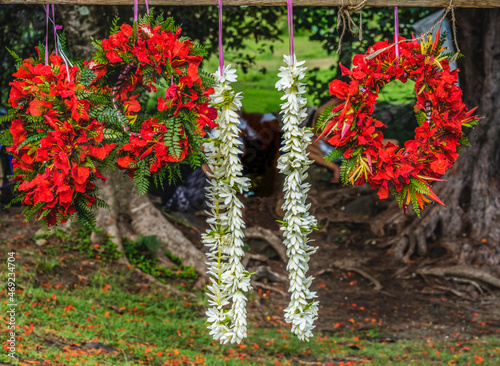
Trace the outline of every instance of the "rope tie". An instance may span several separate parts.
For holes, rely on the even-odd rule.
[[[342,32],[339,40],[337,52],[340,54],[342,41],[347,27],[351,33],[355,35],[356,33],[356,28],[358,31],[358,36],[359,40],[362,40],[362,10],[366,4],[368,0],[362,0],[359,4],[353,5],[351,0],[349,0],[350,5],[344,5],[344,1],[342,0],[342,4],[339,9],[338,12],[337,26],[336,28],[338,31],[342,23]],[[359,28],[355,23],[351,17],[350,12],[357,12],[359,11],[360,17]]]

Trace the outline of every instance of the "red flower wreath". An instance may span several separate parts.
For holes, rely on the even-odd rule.
[[[121,105],[123,113],[128,121],[123,127],[128,135],[129,142],[120,149],[117,163],[120,169],[126,169],[131,177],[136,177],[138,169],[140,176],[147,176],[151,172],[157,172],[161,174],[174,163],[181,162],[192,155],[197,155],[192,161],[202,160],[201,139],[205,134],[203,127],[215,127],[216,110],[208,105],[208,96],[213,93],[213,89],[202,82],[198,68],[202,60],[199,48],[193,46],[192,42],[185,38],[180,38],[181,28],[176,27],[171,19],[153,21],[151,17],[146,17],[131,26],[125,23],[108,38],[96,44],[98,51],[90,67],[98,73],[98,86],[108,88],[115,103]],[[157,113],[151,118],[146,117],[138,100],[143,89],[156,92],[156,82],[161,79],[169,85],[164,96],[158,99]],[[142,194],[148,185],[138,184]]]
[[[432,202],[423,195],[443,205],[430,187],[430,183],[439,179],[451,167],[458,156],[457,149],[460,145],[468,142],[462,131],[462,126],[471,127],[477,123],[478,117],[471,115],[475,109],[468,110],[462,101],[462,91],[457,85],[457,70],[450,71],[448,56],[442,54],[441,42],[438,36],[434,43],[430,37],[420,43],[416,40],[406,42],[404,38],[399,39],[399,58],[395,54],[395,47],[386,41],[377,43],[369,49],[366,55],[357,54],[354,58],[352,72],[341,65],[343,74],[351,78],[350,84],[337,80],[332,81],[329,88],[331,94],[345,101],[332,109],[325,111],[322,117],[326,124],[320,137],[325,137],[329,143],[338,148],[328,158],[344,157],[341,173],[343,181],[354,185],[361,185],[368,182],[372,188],[378,188],[378,196],[383,199],[388,197],[389,192],[395,195],[400,205],[406,210],[406,206],[411,202],[418,215],[425,202]],[[376,128],[387,127],[380,121],[372,117],[378,93],[383,86],[395,79],[405,82],[409,79],[414,81],[417,100],[414,108],[419,126],[415,130],[415,139],[406,142],[401,148],[391,143],[383,144],[383,133]]]
[[[14,109],[11,127],[12,143],[8,150],[13,156],[14,180],[18,181],[18,189],[21,193],[20,200],[29,207],[24,211],[27,217],[35,216],[50,226],[60,222],[66,222],[71,214],[78,213],[80,218],[92,220],[89,209],[97,200],[97,189],[93,181],[97,178],[105,180],[93,163],[104,160],[116,144],[103,143],[103,124],[90,116],[93,105],[86,97],[91,93],[81,80],[82,70],[75,66],[69,68],[69,80],[66,66],[61,56],[51,55],[47,66],[40,60],[26,59],[13,76],[17,78],[11,84],[9,103]]]

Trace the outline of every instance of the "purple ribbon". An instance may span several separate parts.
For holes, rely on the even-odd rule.
[[[138,18],[138,0],[134,0],[134,21],[136,22]]]
[[[149,11],[148,0],[145,0],[145,3],[148,16],[149,15]]]
[[[287,5],[288,25],[289,45],[289,51],[290,55],[292,58],[292,64],[293,66],[294,58],[294,52],[293,31],[293,0],[287,0]]]
[[[49,23],[49,5],[46,5],[46,38],[45,57],[45,65],[48,65],[48,41]]]
[[[57,42],[57,34],[56,30],[59,29],[60,26],[57,26],[55,23],[55,8],[54,4],[51,5],[52,11],[52,16],[54,32],[54,38],[55,50],[55,54],[58,55]]]
[[[220,73],[221,77],[223,75],[224,61],[223,51],[222,34],[222,0],[218,0],[219,12],[219,61]]]
[[[398,7],[396,7],[394,8],[395,18],[395,43],[396,61],[396,65],[399,66],[399,50],[397,42],[399,41],[399,26],[398,11]]]

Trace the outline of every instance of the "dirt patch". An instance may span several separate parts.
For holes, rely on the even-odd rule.
[[[417,275],[417,269],[424,264],[438,265],[446,260],[446,255],[431,259],[427,257],[416,257],[405,263],[394,261],[384,246],[385,238],[376,237],[370,230],[369,223],[370,217],[384,209],[386,202],[379,201],[373,191],[353,188],[346,188],[320,181],[316,183],[311,192],[311,201],[324,202],[316,213],[320,222],[320,229],[312,234],[319,251],[311,258],[310,273],[316,277],[312,290],[317,291],[320,308],[317,329],[327,333],[355,333],[367,338],[387,342],[403,339],[464,340],[484,335],[500,334],[500,300],[499,291],[482,284],[482,294],[473,283],[461,282],[457,279],[438,279]],[[267,259],[250,259],[248,269],[263,267],[269,268],[277,277],[263,275],[258,281],[261,285],[250,297],[249,306],[250,320],[264,327],[283,324],[283,309],[287,306],[288,296],[282,296],[288,289],[285,265],[271,248],[261,241],[250,241],[249,254],[265,254]],[[43,254],[43,247],[35,243],[33,236],[42,226],[34,222],[23,222],[19,206],[0,211],[0,238],[2,256],[13,247],[22,254],[22,265],[36,266]],[[38,273],[35,282],[44,287],[49,283],[70,287],[86,285],[103,264],[98,260],[90,259],[79,253],[58,254],[60,261],[49,274]],[[279,195],[266,198],[244,197],[246,223],[248,227],[259,226],[280,234],[276,207],[279,201]],[[197,214],[196,224],[189,222],[189,217],[177,226],[188,238],[201,247],[200,242],[201,232],[205,231],[203,215]],[[141,284],[133,273],[129,278],[130,286],[126,289],[131,292],[148,291],[147,285]],[[325,215],[325,200],[330,200],[329,213]],[[181,284],[189,288],[189,283],[177,281]],[[108,266],[112,270],[117,265],[113,264]]]

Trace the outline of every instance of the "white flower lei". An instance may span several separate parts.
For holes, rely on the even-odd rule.
[[[285,320],[293,325],[291,331],[302,340],[307,340],[312,337],[313,321],[317,319],[318,307],[318,301],[307,301],[316,297],[316,293],[309,290],[313,277],[305,277],[309,268],[308,263],[311,254],[318,248],[308,245],[308,234],[316,227],[316,220],[309,212],[310,204],[306,205],[307,194],[311,185],[303,182],[307,177],[307,168],[312,163],[305,152],[313,135],[310,129],[299,127],[307,116],[305,107],[307,100],[301,95],[306,92],[305,83],[300,82],[305,76],[306,67],[301,67],[305,61],[297,62],[295,56],[284,56],[284,60],[288,67],[281,67],[278,76],[282,78],[275,85],[278,90],[286,92],[281,99],[286,101],[281,105],[281,112],[283,119],[284,145],[281,149],[283,154],[278,161],[278,167],[286,176],[284,184],[285,200],[282,208],[286,212],[281,230],[284,230],[284,243],[287,247],[287,255],[289,259],[287,267],[289,274],[291,298],[289,305],[285,310]]]
[[[207,221],[211,226],[202,237],[203,243],[211,250],[206,254],[210,260],[208,272],[211,284],[207,287],[210,307],[207,312],[210,333],[216,341],[220,339],[221,344],[239,342],[247,336],[246,301],[245,292],[251,289],[250,276],[241,263],[243,255],[243,229],[245,225],[242,219],[242,211],[243,205],[237,197],[237,193],[243,193],[249,189],[249,179],[242,176],[242,167],[238,157],[241,152],[239,147],[242,143],[239,139],[239,117],[237,112],[241,107],[242,93],[235,93],[230,84],[237,80],[236,70],[229,65],[223,71],[223,75],[218,71],[214,74],[216,81],[215,91],[210,97],[211,103],[218,111],[217,126],[209,136],[209,142],[204,144],[208,163],[212,173],[209,173],[209,186],[206,194],[210,212]],[[231,306],[226,308],[233,300]]]

